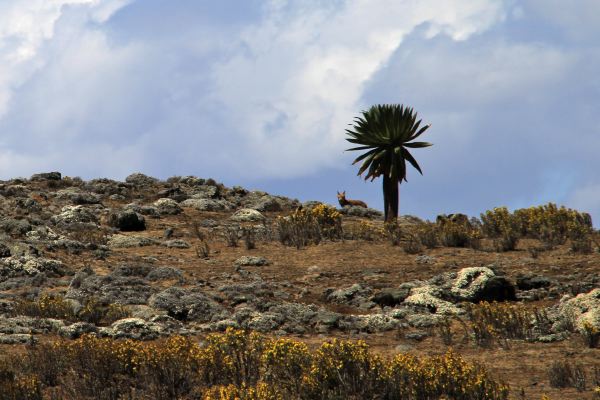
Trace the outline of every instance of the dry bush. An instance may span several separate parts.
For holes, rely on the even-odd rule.
[[[232,225],[224,227],[223,235],[226,241],[228,247],[237,247],[240,237],[241,230],[239,226],[233,225]]]
[[[583,340],[585,344],[588,348],[598,348],[600,343],[600,330],[588,321],[585,321],[582,325],[581,333]]]
[[[256,248],[256,234],[254,229],[252,228],[245,227],[243,228],[242,229],[242,236],[244,240],[245,246],[247,250],[251,250]]]
[[[408,254],[418,254],[422,252],[424,248],[420,240],[414,233],[408,233],[405,235],[405,239],[402,246],[403,250]]]
[[[50,318],[62,319],[70,321],[76,320],[76,316],[70,303],[61,296],[46,293],[41,295],[37,300],[29,300],[21,299],[17,301],[13,310],[13,315],[24,315],[33,317]]]
[[[440,242],[440,234],[437,225],[432,223],[425,223],[418,226],[415,232],[418,238],[422,245],[429,249],[432,249],[438,246]]]
[[[355,240],[374,241],[382,239],[385,237],[385,231],[381,228],[377,226],[370,222],[361,220],[360,222],[347,224],[344,228],[344,239]]]
[[[324,343],[312,353],[305,344],[287,339],[268,339],[256,333],[229,329],[225,333],[207,335],[203,345],[190,338],[175,336],[163,341],[150,343],[131,340],[116,340],[85,335],[73,341],[63,341],[28,347],[25,359],[10,359],[0,365],[0,399],[41,399],[41,392],[52,393],[52,398],[116,400],[121,399],[250,399],[254,400],[297,399],[427,399],[450,398],[468,400],[488,399],[493,400],[507,399],[508,387],[490,378],[485,369],[475,364],[468,363],[451,351],[443,356],[422,358],[401,354],[390,360],[372,353],[364,342],[356,342],[336,340]]]
[[[549,328],[549,321],[545,312],[536,309],[531,311],[527,310],[523,305],[519,304],[481,302],[481,303],[467,306],[467,317],[468,321],[467,326],[471,333],[476,344],[483,347],[489,347],[496,340],[503,345],[507,345],[506,339],[515,339],[526,340],[535,338],[537,333],[546,333]]]
[[[386,222],[384,225],[384,230],[387,237],[390,242],[393,246],[398,246],[402,239],[403,233],[401,228],[397,221],[390,222]]]
[[[574,387],[579,391],[584,391],[586,387],[586,374],[581,364],[573,364],[567,361],[554,361],[551,365],[548,371],[548,376],[551,387],[559,388]]]
[[[305,210],[298,210],[288,216],[284,217],[278,216],[275,222],[279,240],[283,245],[290,246],[294,246],[298,249],[302,248],[310,244],[319,244],[322,239],[322,235],[320,227],[316,219],[310,213]]]

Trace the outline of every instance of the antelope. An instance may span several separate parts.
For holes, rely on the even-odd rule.
[[[345,191],[341,192],[343,193],[337,192],[337,197],[340,205],[343,207],[347,205],[356,206],[367,208],[368,207],[366,203],[360,200],[352,200],[346,199],[345,195]]]

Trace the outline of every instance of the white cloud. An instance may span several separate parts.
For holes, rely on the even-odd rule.
[[[247,137],[245,145],[251,150],[243,161],[256,167],[254,173],[280,176],[299,175],[339,162],[340,150],[344,148],[343,130],[361,107],[360,98],[365,86],[375,73],[386,63],[408,33],[423,23],[429,24],[429,36],[444,33],[456,40],[463,40],[474,33],[483,31],[503,17],[503,10],[498,2],[481,1],[469,2],[457,1],[445,2],[442,7],[438,1],[382,1],[375,5],[368,1],[347,2],[343,7],[305,10],[285,16],[276,8],[262,23],[247,30],[241,39],[247,50],[238,54],[215,69],[216,87],[213,98],[236,115],[235,128]]]

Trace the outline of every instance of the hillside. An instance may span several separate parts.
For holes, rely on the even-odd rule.
[[[512,398],[593,399],[593,388],[600,385],[600,258],[596,245],[597,235],[583,213],[566,213],[565,231],[548,229],[564,220],[538,221],[513,232],[492,218],[504,218],[500,209],[487,220],[424,222],[415,217],[401,216],[398,226],[384,226],[380,211],[355,207],[339,209],[238,187],[229,188],[210,179],[177,176],[164,181],[134,173],[121,182],[105,179],[84,180],[46,173],[0,183],[2,215],[0,224],[0,347],[5,356],[27,353],[29,347],[61,340],[73,341],[88,333],[103,338],[140,340],[150,343],[179,335],[200,339],[212,332],[223,332],[228,328],[255,330],[269,337],[289,337],[314,347],[333,338],[364,340],[374,352],[388,358],[400,352],[421,356],[445,354],[449,346],[466,359],[484,365],[493,377],[510,385]],[[560,367],[557,361],[570,363],[562,370],[564,389],[551,382],[549,372]],[[549,219],[556,214],[550,206]]]

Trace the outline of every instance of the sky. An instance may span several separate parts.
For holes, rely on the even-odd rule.
[[[413,107],[422,121],[433,125],[421,138],[435,145],[412,151],[424,174],[411,169],[400,187],[400,212],[430,219],[441,213],[462,212],[473,216],[499,205],[514,209],[552,202],[591,213],[598,227],[600,207],[600,0],[572,0],[567,8],[562,0],[323,0],[301,1],[269,0],[1,0],[0,5],[0,179],[27,177],[37,172],[56,171],[86,179],[105,177],[121,180],[135,171],[164,179],[177,175],[193,175],[295,198],[336,203],[336,191],[345,190],[348,198],[362,199],[375,208],[383,208],[381,179],[364,182],[352,160],[360,154],[348,151],[345,130],[362,111],[375,104],[403,104]]]

